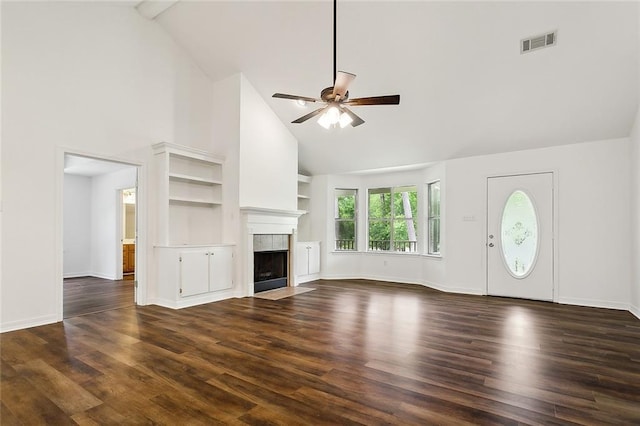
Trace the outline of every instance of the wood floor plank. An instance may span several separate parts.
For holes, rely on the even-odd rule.
[[[133,306],[134,304],[134,281],[128,280],[110,280],[94,277],[80,277],[76,278],[68,278],[64,279],[63,288],[63,293],[64,305],[63,314],[64,318],[69,318],[82,315]]]
[[[46,389],[39,389],[23,377],[17,376],[3,381],[0,385],[0,396],[2,399],[2,408],[9,410],[10,421],[18,420],[19,424],[30,425],[70,425],[75,424],[68,414],[63,411],[57,404],[52,401]]]
[[[421,286],[361,280],[316,281],[307,285],[317,290],[275,301],[252,298],[238,298],[177,310],[153,306],[130,306],[66,318],[65,322],[0,334],[0,422],[11,425],[106,424],[282,425],[363,424],[529,424],[640,424],[640,321],[627,312],[512,299],[442,293]]]
[[[88,392],[79,384],[73,381],[42,360],[39,359],[15,366],[16,370],[31,383],[34,387],[47,394],[48,398],[69,415],[84,411],[95,406],[99,405],[103,402]]]

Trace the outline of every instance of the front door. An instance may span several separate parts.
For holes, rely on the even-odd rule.
[[[553,225],[553,173],[540,173],[514,176],[494,177],[488,179],[487,252],[487,293],[490,295],[552,301],[554,286]]]

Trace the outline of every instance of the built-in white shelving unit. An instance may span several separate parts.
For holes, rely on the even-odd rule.
[[[310,189],[311,177],[299,174],[298,175],[298,189],[297,193],[298,205],[298,209],[306,213],[309,211],[310,205]]]
[[[205,151],[168,143],[160,143],[153,146],[158,174],[158,245],[185,245],[212,244],[220,241],[222,215],[221,211],[223,182],[222,172],[224,160]]]
[[[311,208],[311,187],[312,177],[298,174],[297,191],[297,206],[299,211],[303,212],[298,221],[298,237],[301,238],[306,239],[310,238],[311,219],[310,218],[309,212]]]
[[[169,308],[180,308],[233,297],[233,245],[221,244],[222,226],[223,159],[205,151],[169,143],[160,143],[153,146],[158,187],[156,194],[158,211],[158,238],[155,248],[157,271],[157,293],[155,303]]]

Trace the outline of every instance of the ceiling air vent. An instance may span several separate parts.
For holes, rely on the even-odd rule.
[[[521,40],[520,45],[521,53],[525,53],[540,49],[545,47],[554,46],[557,42],[557,31],[547,33],[531,37]]]

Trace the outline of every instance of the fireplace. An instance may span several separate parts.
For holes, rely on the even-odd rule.
[[[288,251],[284,250],[278,251],[270,251],[254,252],[254,292],[256,293],[287,286],[288,256]]]
[[[281,210],[268,208],[248,207],[241,207],[243,230],[242,242],[240,248],[241,254],[241,279],[242,285],[238,286],[238,297],[252,296],[257,292],[264,291],[272,285],[271,280],[279,280],[278,286],[295,286],[295,273],[293,269],[295,264],[295,252],[289,248],[294,247],[297,240],[296,235],[298,217],[304,212],[293,210]],[[270,265],[270,278],[266,270],[256,271],[255,259],[258,259],[258,264]],[[285,274],[273,274],[279,270]],[[275,275],[284,275],[276,279]],[[265,281],[258,281],[262,277]],[[276,267],[272,268],[275,263]]]
[[[289,235],[283,234],[256,234],[253,236],[254,282],[254,293],[255,293],[288,286],[289,242]]]

